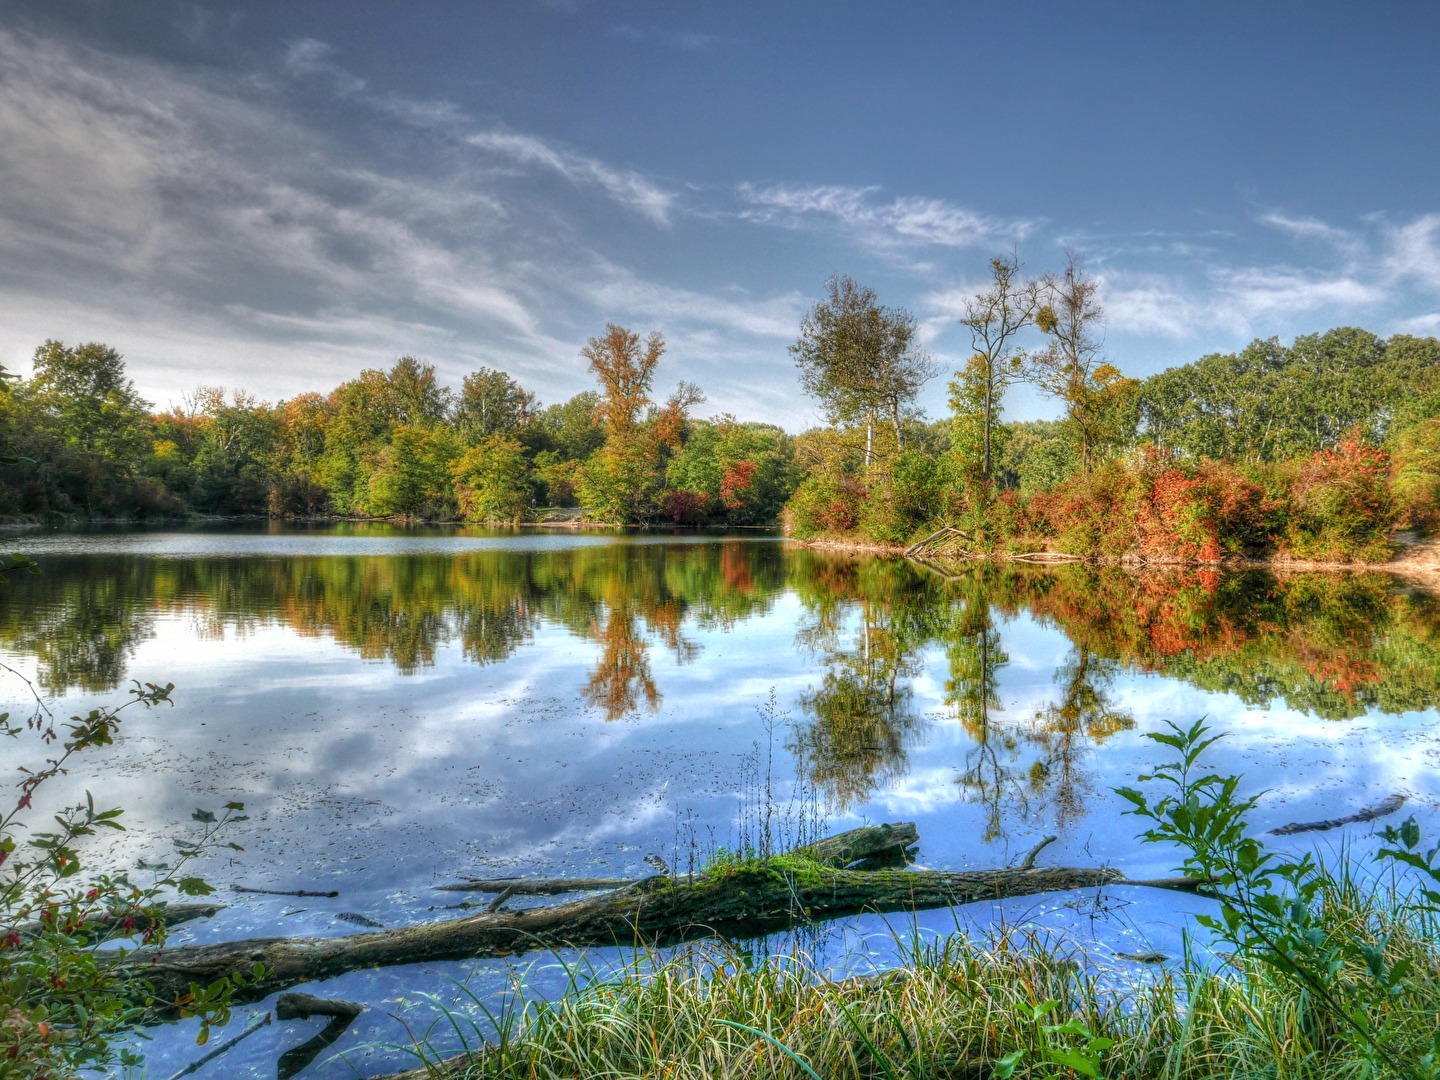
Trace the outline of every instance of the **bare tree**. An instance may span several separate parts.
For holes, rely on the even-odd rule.
[[[1104,359],[1102,327],[1105,313],[1098,299],[1099,283],[1086,274],[1076,253],[1067,250],[1067,268],[1059,275],[1048,274],[1040,283],[1040,305],[1034,316],[1035,325],[1050,338],[1046,350],[1026,357],[1027,376],[1042,390],[1059,398],[1066,404],[1066,421],[1074,433],[1083,471],[1089,471],[1100,449],[1123,438],[1123,416],[1137,394],[1139,382],[1125,377]]]
[[[1015,336],[1032,324],[1040,304],[1041,283],[1018,281],[1020,265],[1014,253],[1007,257],[998,257],[991,260],[992,282],[991,287],[967,300],[960,321],[970,332],[973,353],[971,377],[978,385],[983,418],[983,478],[987,484],[992,476],[992,433],[997,417],[999,401],[1006,387],[1023,376],[1023,355],[1014,348]]]

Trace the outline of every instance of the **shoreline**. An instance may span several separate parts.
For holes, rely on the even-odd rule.
[[[1440,537],[1399,544],[1398,549],[1388,561],[1373,563],[1331,560],[1308,560],[1277,553],[1269,556],[1230,556],[1217,560],[1179,559],[1151,559],[1139,556],[1071,556],[1058,553],[1054,566],[1075,562],[1087,565],[1116,566],[1135,569],[1157,568],[1234,569],[1265,569],[1280,573],[1339,572],[1378,572],[1391,574],[1440,591]],[[844,554],[904,558],[908,547],[899,544],[834,538],[801,540],[786,536],[784,542],[807,548]],[[948,560],[952,562],[1021,562],[998,552],[976,559]],[[942,557],[935,562],[947,562]]]

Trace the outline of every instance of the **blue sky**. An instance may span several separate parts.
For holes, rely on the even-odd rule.
[[[1440,6],[1418,0],[1373,4],[935,3],[343,2],[200,4],[167,0],[0,0],[0,361],[22,372],[42,339],[103,340],[120,348],[141,391],[163,407],[200,384],[243,387],[271,400],[335,383],[409,352],[435,364],[452,385],[479,365],[504,368],[550,403],[590,386],[578,349],[609,320],[668,338],[657,394],[688,378],[709,394],[701,414],[727,411],[799,429],[816,422],[785,349],[830,273],[848,273],[917,315],[929,347],[948,370],[969,353],[954,316],[995,255],[1014,249],[1029,271],[1058,269],[1068,244],[1103,283],[1109,357],[1136,376],[1262,338],[1358,324],[1381,333],[1440,334]],[[1054,408],[1020,388],[1011,416],[1050,416]],[[943,378],[924,397],[931,416],[944,415]]]

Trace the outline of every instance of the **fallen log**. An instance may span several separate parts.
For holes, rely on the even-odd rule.
[[[1191,880],[1131,881],[1111,868],[1019,868],[961,872],[889,870],[861,871],[831,869],[791,858],[741,864],[685,882],[659,875],[616,890],[548,907],[477,913],[459,918],[340,937],[318,938],[269,938],[132,953],[124,964],[161,1001],[174,1000],[190,987],[263,965],[267,973],[236,992],[236,1004],[253,1001],[292,986],[370,967],[514,955],[544,948],[600,946],[666,945],[709,936],[756,936],[817,920],[865,912],[911,911],[1062,890],[1122,884],[1194,889]]]
[[[1270,835],[1291,835],[1303,832],[1331,830],[1348,824],[1367,822],[1396,812],[1402,808],[1406,801],[1406,796],[1402,794],[1394,794],[1381,801],[1354,814],[1334,819],[1289,824],[1270,830]]]
[[[903,822],[860,827],[798,848],[792,854],[801,855],[825,866],[841,868],[869,859],[885,857],[894,858],[919,841],[915,823]],[[434,887],[439,891],[471,891],[517,895],[559,895],[568,893],[618,889],[644,879],[624,878],[510,878],[473,879]]]

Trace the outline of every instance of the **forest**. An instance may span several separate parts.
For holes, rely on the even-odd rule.
[[[695,415],[704,393],[684,381],[663,401],[654,391],[666,341],[611,324],[580,352],[596,387],[546,407],[509,372],[480,367],[456,389],[441,384],[434,365],[408,356],[333,388],[269,404],[240,389],[201,387],[162,413],[138,394],[113,346],[47,341],[36,350],[30,379],[14,379],[0,401],[0,440],[19,460],[0,481],[0,516],[35,521],[210,515],[316,516],[500,523],[531,521],[549,508],[574,507],[587,520],[601,523],[737,526],[782,524],[796,536],[904,545],[945,524],[964,530],[976,548],[1186,561],[1275,552],[1300,558],[1384,561],[1396,530],[1430,531],[1440,524],[1440,339],[1344,328],[1299,337],[1287,346],[1274,337],[1136,380],[1105,359],[1097,284],[1073,259],[1063,273],[1022,282],[1015,260],[995,259],[990,287],[970,300],[961,319],[975,352],[949,382],[950,415],[932,421],[915,404],[939,365],[918,346],[916,320],[846,276],[832,279],[790,348],[804,389],[818,400],[825,424],[793,435],[772,424]],[[1006,389],[1025,381],[1056,401],[1063,415],[1051,421],[1006,421],[1003,412]]]

